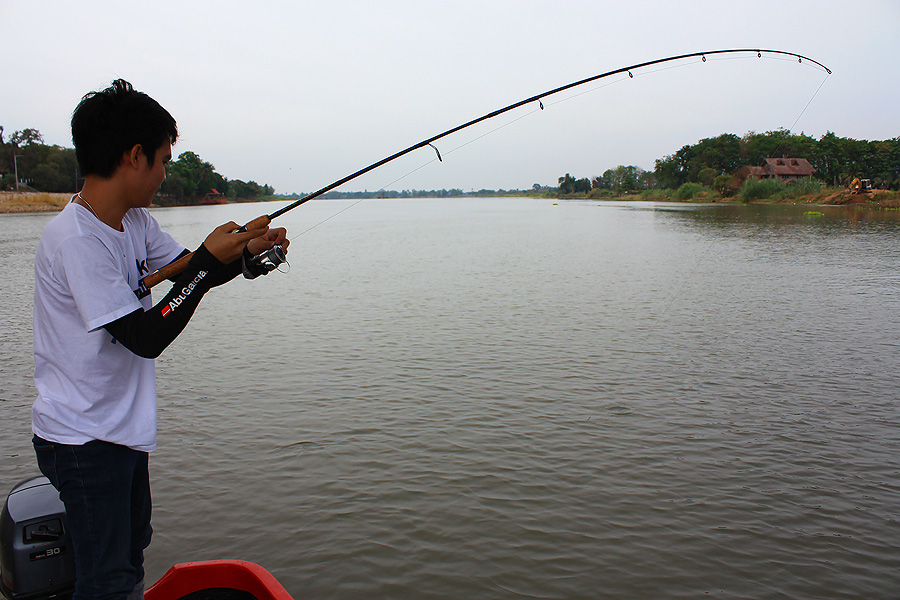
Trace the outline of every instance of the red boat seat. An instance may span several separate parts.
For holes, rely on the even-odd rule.
[[[294,600],[268,570],[251,562],[235,560],[216,560],[184,563],[171,567],[159,580],[146,590],[144,596],[145,600],[180,600],[188,596],[187,600],[277,600]]]

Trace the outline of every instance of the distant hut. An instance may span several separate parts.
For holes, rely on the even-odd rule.
[[[207,205],[226,204],[227,200],[226,195],[219,192],[214,188],[211,188],[200,201],[200,205]]]
[[[751,177],[759,179],[779,179],[786,182],[795,181],[811,177],[816,171],[806,158],[788,158],[766,158],[760,166],[744,166],[739,170],[738,175],[743,181]]]

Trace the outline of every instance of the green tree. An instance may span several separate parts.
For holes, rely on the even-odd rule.
[[[640,169],[638,175],[638,185],[639,189],[647,190],[659,187],[658,181],[654,172]]]
[[[721,175],[719,171],[713,168],[709,167],[705,167],[698,173],[698,181],[704,185],[708,187],[713,187],[715,181],[717,177]]]
[[[16,189],[15,172],[18,171],[19,179],[27,184],[30,188],[46,192],[74,192],[77,188],[77,170],[74,150],[59,146],[43,144],[43,135],[36,129],[28,128],[14,132],[6,142],[2,137],[3,128],[0,126],[0,189]]]
[[[819,177],[832,185],[839,185],[842,170],[841,165],[841,141],[833,132],[829,131],[820,138],[817,147],[817,156],[813,166],[817,169]]]
[[[74,150],[57,146],[50,146],[39,144],[32,144],[22,149],[23,158],[28,167],[27,175],[31,186],[41,191],[50,192],[73,192],[77,190],[78,184],[78,178],[77,163]]]
[[[228,197],[233,200],[253,200],[274,193],[268,186],[261,186],[254,181],[244,182],[240,180],[230,180],[228,187]]]
[[[228,186],[226,179],[215,171],[215,167],[210,163],[202,160],[195,152],[187,151],[179,155],[177,160],[171,163],[167,169],[167,178],[160,190],[161,194],[175,199],[179,203],[196,204],[208,193],[215,190],[221,193],[227,193]]]
[[[16,146],[22,146],[34,144],[43,144],[43,137],[37,129],[27,128],[26,129],[14,132],[9,140]]]
[[[628,166],[620,165],[613,169],[608,169],[600,179],[606,188],[614,191],[619,194],[637,191],[642,188],[642,180],[647,181],[643,176],[644,170],[634,166]]]
[[[762,164],[765,158],[778,157],[784,155],[788,152],[788,146],[787,142],[790,136],[790,132],[782,129],[761,134],[753,132],[749,132],[741,139],[741,154],[745,164],[758,165]]]
[[[566,173],[565,176],[558,178],[558,182],[559,194],[562,195],[571,194],[575,193],[575,179],[568,173]]]
[[[602,175],[594,177],[591,181],[592,190],[601,190],[609,188],[609,184]]]
[[[707,169],[712,169],[717,174],[730,173],[742,166],[741,149],[741,140],[735,134],[723,134],[714,138],[701,139],[692,149],[688,165],[689,177],[690,181],[700,181],[700,173]]]
[[[660,187],[675,189],[679,187],[688,180],[688,174],[687,161],[685,157],[688,146],[686,146],[674,154],[669,155],[655,161],[654,173]]]

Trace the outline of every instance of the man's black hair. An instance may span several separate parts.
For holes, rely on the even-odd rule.
[[[111,177],[125,155],[135,144],[140,144],[149,163],[153,164],[157,150],[167,141],[174,144],[178,136],[176,122],[169,112],[147,94],[135,90],[130,83],[122,79],[117,79],[106,89],[85,95],[74,111],[71,122],[73,142],[82,176],[97,175],[106,178]]]

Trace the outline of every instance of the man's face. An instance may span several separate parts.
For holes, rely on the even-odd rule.
[[[153,164],[149,164],[146,158],[146,154],[143,154],[146,170],[142,175],[141,206],[145,207],[150,205],[161,185],[166,180],[166,165],[171,161],[172,155],[172,150],[170,142],[164,142],[157,150],[155,154]]]

